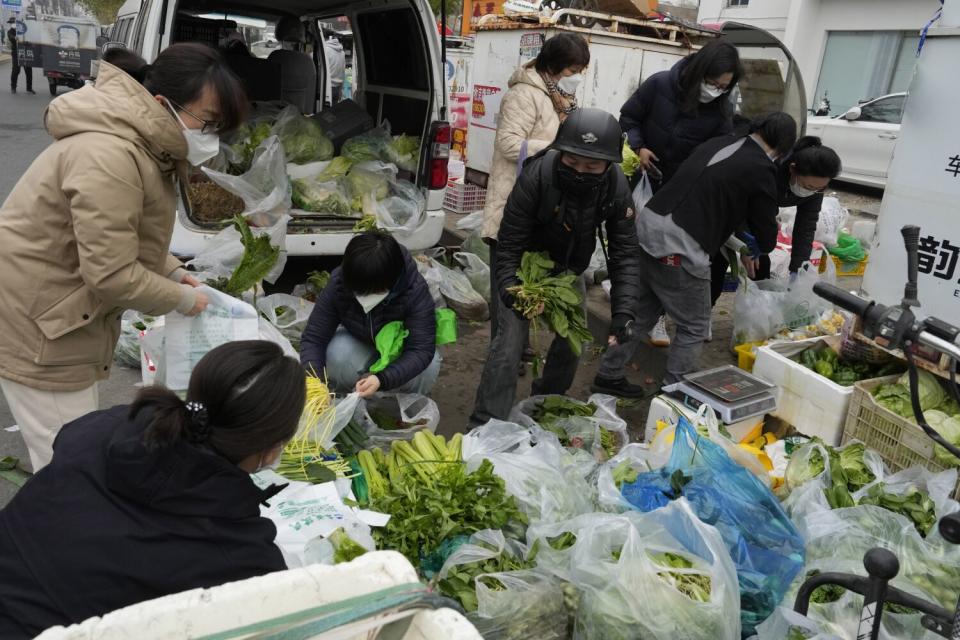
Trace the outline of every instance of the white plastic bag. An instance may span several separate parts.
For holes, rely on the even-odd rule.
[[[478,210],[459,219],[455,225],[458,230],[462,230],[468,232],[479,232],[482,227],[484,218],[483,214],[483,210]]]
[[[149,328],[155,324],[157,318],[146,316],[134,310],[126,310],[121,317],[121,332],[114,353],[114,360],[122,366],[136,369],[142,367],[141,338]]]
[[[846,223],[849,216],[848,210],[842,206],[837,198],[828,196],[823,198],[821,209],[818,220],[814,240],[822,243],[826,246],[836,246],[837,242],[837,236]]]
[[[203,168],[204,173],[213,181],[228,191],[243,199],[245,206],[243,214],[251,224],[260,227],[267,227],[275,225],[281,217],[291,209],[291,188],[286,173],[286,159],[279,138],[272,136],[263,141],[256,151],[250,169],[239,177]]]
[[[653,190],[647,172],[643,171],[641,175],[640,179],[633,191],[633,199],[636,221],[639,226],[640,215],[648,202],[653,196]]]
[[[442,278],[440,270],[434,265],[435,263],[426,253],[414,256],[418,271],[426,282],[434,303],[437,308],[446,308],[446,303],[440,291],[440,286]]]
[[[463,271],[474,290],[479,293],[489,304],[491,293],[490,268],[481,258],[474,254],[462,251],[454,253],[454,259],[462,265]]]
[[[274,294],[257,299],[256,305],[261,314],[290,342],[294,349],[298,351],[302,334],[304,330],[315,305],[303,298],[285,294]]]
[[[409,236],[419,229],[426,221],[426,201],[420,189],[408,181],[400,180],[389,183],[388,196],[376,203],[375,212],[378,227],[401,237]]]
[[[616,413],[617,398],[602,394],[594,394],[584,403],[564,396],[532,396],[520,402],[512,409],[508,419],[513,422],[536,431],[547,431],[556,435],[563,446],[588,451],[599,461],[605,460],[619,452],[628,441],[627,424]],[[541,411],[544,404],[560,398],[565,402],[575,402],[581,405],[593,405],[594,415],[582,416],[555,417],[547,423],[538,422],[534,417]]]
[[[358,403],[352,419],[370,436],[368,447],[386,446],[395,440],[409,440],[420,430],[427,429],[434,433],[439,422],[439,410],[436,404],[431,398],[418,394],[401,394],[379,393]]]
[[[530,430],[515,423],[493,419],[485,424],[472,430],[464,436],[461,449],[463,460],[470,465],[472,460],[476,459],[474,466],[479,466],[482,459],[493,453],[501,453],[513,451],[519,447],[528,448],[532,442]]]
[[[581,593],[574,636],[577,640],[617,638],[643,638],[647,640],[740,640],[740,596],[736,571],[719,531],[699,520],[685,499],[681,498],[654,512],[642,514],[631,512],[616,516],[610,515],[578,531],[570,555],[570,576]],[[679,590],[676,585],[684,583],[680,576],[694,576],[700,587],[696,595],[706,596],[705,601]],[[668,559],[680,558],[689,568],[679,567]]]
[[[431,260],[430,266],[438,271],[440,276],[439,290],[448,306],[456,312],[458,316],[465,320],[482,322],[489,319],[489,307],[487,302],[473,287],[464,273],[446,267],[435,260]]]
[[[187,264],[198,272],[198,277],[202,280],[206,278],[229,277],[241,262],[244,250],[240,232],[232,224],[207,241],[204,248]],[[271,244],[280,247],[279,259],[263,280],[273,284],[282,273],[286,263],[287,255],[285,245],[287,226],[290,216],[284,214],[270,227],[250,227],[254,236],[269,235]]]
[[[827,625],[820,621],[813,620],[796,612],[784,605],[777,608],[771,616],[757,627],[757,634],[754,640],[783,640],[787,639],[810,640],[851,640],[835,633],[842,631],[833,625]],[[832,627],[833,631],[828,630],[827,626]]]
[[[618,454],[601,465],[596,476],[598,505],[603,511],[618,513],[630,510],[634,508],[629,502],[624,499],[614,477],[614,470],[627,471],[638,474],[648,472],[663,467],[669,459],[669,451],[664,455],[659,455],[648,446],[640,443],[629,443]]]
[[[208,308],[197,316],[190,317],[174,312],[167,315],[165,321],[163,354],[164,374],[162,383],[172,390],[184,390],[188,388],[190,375],[196,363],[212,349],[228,342],[240,340],[255,340],[259,338],[259,317],[256,310],[248,304],[204,285],[200,290],[209,298]]]

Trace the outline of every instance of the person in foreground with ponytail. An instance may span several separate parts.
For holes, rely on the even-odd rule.
[[[215,50],[198,43],[178,43],[162,51],[151,66],[130,51],[107,52],[95,84],[58,97],[47,106],[43,123],[54,140],[31,164],[0,208],[0,233],[5,249],[0,254],[0,300],[0,386],[27,445],[33,472],[49,462],[52,444],[62,425],[98,409],[97,381],[108,378],[124,310],[131,309],[156,317],[176,310],[191,316],[202,313],[208,302],[195,280],[169,251],[177,210],[177,182],[183,183],[188,163],[198,165],[219,152],[218,135],[241,124],[247,100],[242,85]]]
[[[778,205],[782,207],[797,206],[794,222],[789,269],[791,280],[795,277],[802,265],[810,259],[819,216],[823,201],[823,192],[829,184],[841,171],[841,159],[832,148],[823,145],[819,137],[806,135],[798,140],[789,154],[778,162],[777,179]],[[752,235],[740,234],[754,254],[745,260],[745,266],[751,278],[761,280],[769,278],[771,265],[769,255],[758,251]],[[711,259],[711,302],[715,305],[723,290],[724,280],[729,264],[721,251]]]
[[[278,462],[283,447],[296,433],[306,396],[305,373],[297,360],[284,355],[280,347],[267,341],[236,341],[217,347],[200,360],[192,374],[185,401],[162,387],[143,388],[132,405],[92,413],[66,425],[55,441],[52,462],[27,482],[0,515],[0,639],[30,638],[52,626],[76,623],[142,601],[195,588],[209,587],[285,569],[272,522],[260,516],[260,506],[281,488],[259,489],[248,475]]]

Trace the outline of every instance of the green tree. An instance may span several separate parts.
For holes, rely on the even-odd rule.
[[[78,0],[79,3],[92,13],[102,25],[110,24],[115,21],[118,11],[124,2],[124,0]]]

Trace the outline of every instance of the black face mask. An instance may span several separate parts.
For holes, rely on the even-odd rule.
[[[605,177],[605,173],[601,174],[583,173],[575,170],[560,162],[557,169],[558,176],[559,188],[565,192],[581,196],[589,194],[596,190],[603,182]]]

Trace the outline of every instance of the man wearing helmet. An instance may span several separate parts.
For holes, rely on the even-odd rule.
[[[585,108],[575,111],[561,125],[553,145],[528,160],[506,203],[498,237],[493,268],[496,287],[491,299],[502,319],[497,326],[480,382],[471,423],[477,426],[492,418],[506,419],[515,399],[518,369],[530,320],[515,309],[511,287],[520,284],[517,272],[525,252],[547,252],[559,270],[580,274],[588,267],[598,239],[606,240],[609,272],[612,283],[610,345],[631,339],[636,302],[635,282],[638,278],[638,246],[631,192],[620,167],[623,135],[615,117],[599,109]],[[533,394],[565,394],[574,379],[579,359],[565,338],[556,336],[550,347],[542,376],[533,381]],[[625,383],[620,395],[639,397],[643,389]],[[583,278],[576,279],[584,306]]]

